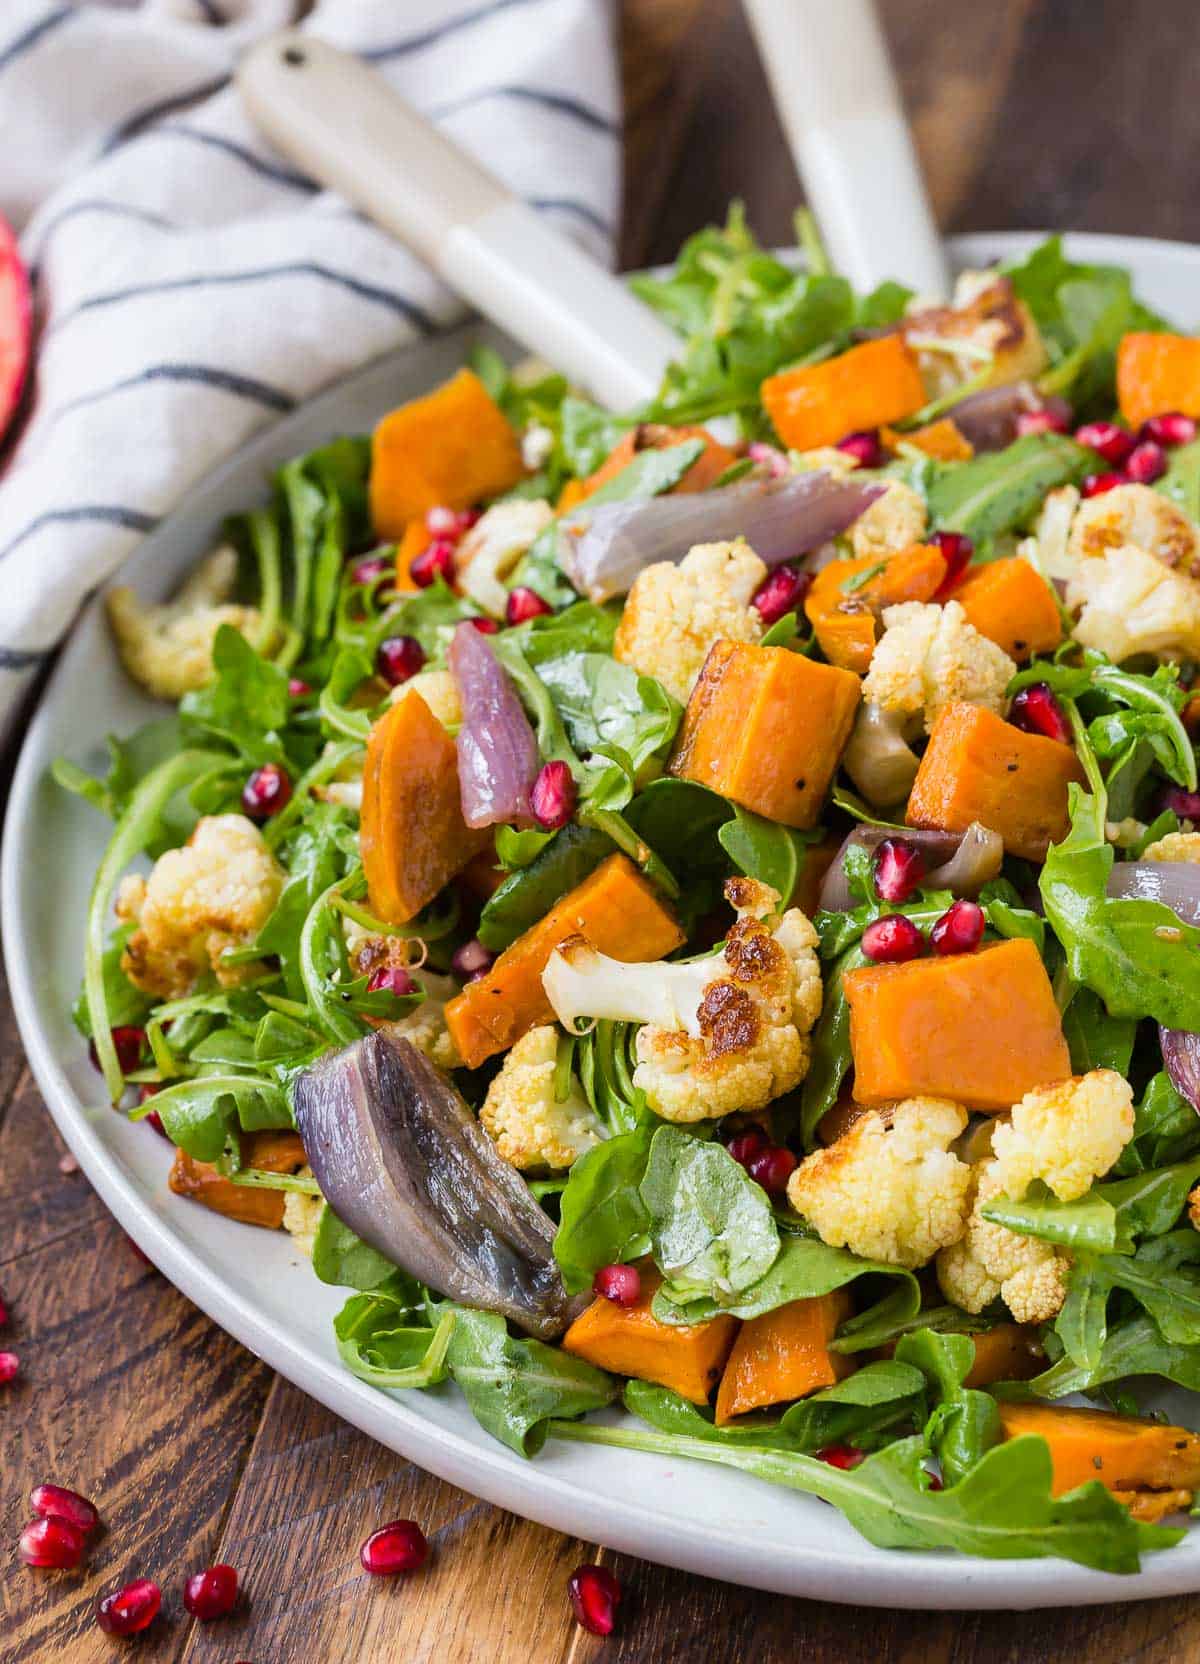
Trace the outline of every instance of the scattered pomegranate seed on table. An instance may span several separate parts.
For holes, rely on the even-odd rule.
[[[923,953],[925,944],[920,929],[905,915],[894,914],[883,916],[871,922],[864,931],[861,941],[861,950],[867,959],[876,963],[897,963],[914,959]]]
[[[621,1599],[622,1590],[619,1581],[608,1568],[594,1564],[583,1564],[572,1573],[568,1581],[568,1593],[577,1622],[592,1635],[607,1636],[613,1632],[617,1607]]]
[[[784,564],[768,575],[752,597],[751,604],[759,614],[763,625],[768,627],[799,607],[811,586],[811,576],[798,570],[794,565]]]
[[[210,1622],[227,1616],[235,1607],[238,1597],[238,1574],[235,1568],[227,1564],[219,1564],[185,1579],[183,1587],[183,1602],[188,1613],[202,1622]]]
[[[877,848],[874,863],[874,881],[876,890],[881,899],[896,904],[906,901],[919,887],[925,875],[925,862],[921,850],[904,838],[889,838],[882,841]]]
[[[1167,472],[1168,459],[1162,446],[1150,439],[1135,446],[1124,465],[1127,479],[1135,483],[1151,484]]]
[[[419,1526],[411,1520],[396,1520],[372,1532],[361,1545],[359,1556],[363,1568],[373,1576],[391,1576],[420,1569],[428,1557],[429,1547],[427,1539]]]
[[[1138,441],[1150,441],[1166,448],[1189,443],[1196,438],[1197,425],[1194,419],[1179,412],[1172,412],[1148,418],[1138,431]]]
[[[1046,683],[1035,683],[1020,690],[1012,700],[1008,717],[1009,722],[1023,731],[1066,743],[1071,741],[1070,725],[1060,702]]]
[[[1112,422],[1097,421],[1080,426],[1073,435],[1077,443],[1096,452],[1113,467],[1118,468],[1124,464],[1134,447],[1135,439],[1131,433]]]
[[[459,945],[452,956],[451,967],[455,974],[464,978],[473,977],[490,968],[496,956],[475,938]]]
[[[1,1351],[0,1356],[0,1385],[6,1385],[10,1383],[17,1377],[20,1367],[18,1355],[10,1351]]]
[[[416,637],[409,635],[384,638],[376,650],[376,670],[381,679],[392,687],[402,685],[422,669],[426,662],[426,654]]]
[[[1112,471],[1086,475],[1079,486],[1082,498],[1089,498],[1104,494],[1128,482],[1124,474]]]
[[[509,592],[505,610],[506,623],[510,626],[518,625],[533,618],[550,614],[553,610],[550,604],[534,590],[525,586],[518,586]]]
[[[367,992],[386,991],[397,997],[404,997],[417,991],[417,984],[404,967],[385,965],[377,968],[368,976]]]
[[[786,1191],[787,1183],[797,1164],[796,1159],[790,1150],[778,1145],[769,1145],[765,1149],[752,1156],[747,1164],[747,1170],[751,1178],[770,1194],[780,1194]]]
[[[934,534],[930,541],[937,546],[946,562],[946,573],[933,598],[939,602],[945,600],[957,586],[965,574],[974,553],[974,542],[965,534],[949,531],[942,531]]]
[[[161,1606],[161,1589],[151,1580],[142,1578],[134,1581],[100,1598],[96,1604],[95,1613],[97,1624],[107,1634],[124,1637],[139,1633],[148,1628],[158,1614]]]
[[[877,432],[870,430],[853,432],[837,442],[836,449],[856,458],[861,466],[867,468],[876,468],[882,466],[885,460],[884,451]]]
[[[930,940],[934,953],[943,956],[972,952],[978,947],[984,933],[985,917],[982,908],[974,902],[960,897],[931,927]]]
[[[636,1265],[612,1264],[600,1268],[595,1275],[593,1283],[593,1292],[621,1307],[633,1307],[641,1297],[641,1277]]]
[[[866,1453],[856,1447],[846,1444],[832,1444],[817,1451],[817,1458],[836,1468],[846,1471],[854,1469],[866,1459]]]
[[[86,1533],[67,1519],[51,1516],[34,1519],[25,1526],[18,1541],[18,1557],[27,1566],[40,1569],[72,1569],[81,1563],[86,1545]]]
[[[33,1488],[30,1494],[30,1504],[35,1515],[44,1518],[52,1518],[65,1521],[85,1535],[96,1529],[100,1522],[98,1510],[90,1500],[73,1490],[50,1483],[43,1483]]]
[[[282,810],[292,797],[292,786],[290,778],[284,769],[275,763],[267,763],[254,770],[245,783],[241,796],[243,810],[253,820],[266,820]]]
[[[455,564],[454,543],[441,537],[435,539],[427,547],[413,558],[409,567],[409,577],[418,588],[430,587],[439,577],[448,583],[453,576]]]
[[[534,816],[542,830],[558,830],[570,820],[577,802],[577,787],[569,766],[563,761],[551,761],[542,766],[531,789],[530,800]]]

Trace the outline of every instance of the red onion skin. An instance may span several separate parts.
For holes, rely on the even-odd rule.
[[[1016,382],[982,390],[967,396],[945,412],[978,453],[1006,448],[1017,439],[1017,418],[1020,413],[1037,409],[1042,402],[1029,382]]]
[[[529,795],[541,763],[535,736],[511,680],[496,658],[488,639],[467,621],[457,625],[447,658],[457,686],[464,716],[456,741],[460,790],[464,820],[473,829],[504,823],[527,827],[535,824]]]
[[[925,858],[926,872],[921,884],[932,889],[951,887],[939,881],[939,871],[954,860],[963,841],[970,834],[928,829],[898,828],[863,824],[856,827],[848,834],[824,878],[817,905],[823,911],[851,911],[862,898],[852,897],[844,873],[844,859],[849,847],[861,847],[871,852],[888,839],[900,839],[921,851]],[[962,894],[972,893],[969,885],[962,885]]]
[[[1168,1029],[1159,1024],[1159,1038],[1164,1067],[1175,1089],[1200,1113],[1200,1035],[1188,1031]]]
[[[1113,865],[1107,881],[1107,895],[1113,899],[1146,899],[1160,902],[1172,910],[1187,924],[1200,926],[1200,868],[1191,863],[1140,860],[1133,862],[1118,862]]]

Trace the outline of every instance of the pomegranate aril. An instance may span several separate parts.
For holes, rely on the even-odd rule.
[[[451,967],[455,974],[464,978],[472,977],[490,968],[496,956],[476,939],[470,939],[455,950],[451,962]]]
[[[146,1043],[145,1030],[139,1027],[128,1025],[115,1027],[110,1031],[112,1042],[121,1072],[126,1075],[139,1067]],[[89,1042],[89,1058],[95,1068],[100,1068],[94,1040]]]
[[[728,1145],[729,1153],[735,1161],[748,1169],[750,1161],[768,1147],[769,1142],[765,1133],[759,1127],[752,1127],[732,1138]]]
[[[1159,801],[1161,809],[1174,812],[1181,820],[1200,821],[1200,792],[1190,792],[1181,787],[1169,786],[1162,791]]]
[[[12,1382],[18,1375],[20,1366],[18,1355],[10,1351],[0,1351],[0,1385],[6,1385]]]
[[[946,563],[946,572],[933,600],[940,602],[947,598],[962,580],[974,553],[974,542],[964,534],[956,532],[936,532],[931,539],[940,551]]]
[[[851,1445],[839,1443],[829,1445],[818,1450],[817,1458],[831,1466],[846,1471],[854,1469],[865,1460],[865,1452]]]
[[[943,956],[972,952],[979,946],[985,927],[985,918],[982,908],[975,902],[960,898],[933,924],[930,934],[930,941],[934,952]]]
[[[409,575],[413,583],[420,588],[429,587],[439,578],[448,583],[453,577],[455,565],[454,544],[445,538],[437,538],[413,558],[409,566]]]
[[[866,958],[875,963],[895,963],[907,961],[920,956],[924,949],[924,939],[918,927],[905,915],[885,915],[873,921],[865,928],[861,941],[861,950]]]
[[[185,1579],[183,1590],[183,1602],[188,1613],[202,1622],[208,1622],[227,1616],[236,1605],[238,1596],[238,1574],[235,1568],[227,1564],[219,1564]]]
[[[510,626],[514,626],[536,617],[550,614],[554,610],[549,603],[533,589],[523,586],[517,586],[508,595],[505,611],[506,623]]]
[[[600,1636],[607,1636],[613,1632],[617,1607],[621,1598],[621,1587],[615,1575],[605,1567],[593,1564],[583,1564],[572,1573],[568,1581],[568,1594],[577,1622],[590,1633]]]
[[[352,581],[357,585],[364,587],[373,586],[385,578],[394,576],[394,566],[391,559],[381,556],[371,556],[357,562],[351,570]]]
[[[1084,499],[1102,495],[1127,483],[1125,474],[1113,471],[1086,475],[1079,486],[1081,495]]]
[[[417,991],[417,984],[408,972],[402,967],[387,965],[376,968],[368,977],[367,992],[386,991],[397,997],[404,997]]]
[[[1125,464],[1125,474],[1131,482],[1149,485],[1161,477],[1167,472],[1168,461],[1165,451],[1158,443],[1149,440],[1138,444],[1130,454]]]
[[[942,1478],[938,1474],[926,1469],[925,1471],[928,1481],[928,1490],[935,1493],[941,1492],[944,1488],[944,1484]]]
[[[1098,421],[1083,425],[1076,430],[1074,437],[1079,444],[1096,452],[1115,468],[1120,468],[1133,449],[1135,442],[1134,436],[1126,430],[1111,422]]]
[[[852,432],[836,443],[836,449],[856,458],[860,466],[868,468],[881,467],[885,460],[885,454],[877,432],[873,430]]]
[[[34,1487],[30,1494],[30,1503],[34,1514],[42,1518],[51,1518],[66,1522],[85,1535],[94,1530],[99,1524],[99,1514],[93,1503],[79,1493],[58,1485],[46,1483]]]
[[[290,778],[284,769],[275,763],[268,763],[254,770],[245,783],[241,796],[243,811],[252,819],[265,820],[282,810],[292,797],[292,786]]]
[[[874,880],[876,891],[881,899],[894,904],[903,903],[918,889],[925,875],[925,862],[921,850],[903,838],[889,838],[882,841],[877,848],[874,864]]]
[[[500,626],[496,620],[485,616],[478,616],[468,620],[479,633],[486,635],[493,635],[498,633]]]
[[[373,1532],[362,1544],[360,1550],[360,1561],[366,1571],[374,1576],[390,1576],[413,1571],[423,1565],[428,1556],[429,1546],[424,1534],[415,1522],[408,1520],[396,1520]]]
[[[302,679],[294,677],[289,679],[288,686],[289,697],[296,699],[305,697],[311,694],[312,690],[311,686]]]
[[[150,1579],[137,1579],[99,1599],[96,1605],[96,1622],[106,1634],[123,1637],[139,1633],[148,1628],[158,1614],[161,1606],[161,1589]]]
[[[1065,713],[1057,698],[1046,683],[1035,683],[1020,690],[1012,700],[1008,716],[1009,722],[1023,731],[1066,743],[1071,743],[1071,728]]]
[[[1196,438],[1197,424],[1193,418],[1178,412],[1173,412],[1151,417],[1144,422],[1138,432],[1138,441],[1150,441],[1162,446],[1171,447],[1189,443]]]
[[[758,611],[763,625],[769,627],[787,614],[797,609],[811,586],[812,577],[791,565],[782,565],[770,574],[751,598],[751,605]]]
[[[771,445],[760,441],[752,441],[747,448],[747,456],[756,464],[766,469],[771,478],[780,478],[785,476],[791,471],[786,453]]]
[[[611,1264],[600,1268],[595,1275],[593,1283],[593,1292],[621,1307],[634,1307],[641,1296],[641,1277],[635,1265]]]
[[[1049,432],[1064,434],[1069,431],[1070,416],[1046,406],[1032,410],[1019,412],[1016,417],[1015,428],[1018,437]]]
[[[531,789],[530,800],[534,816],[542,830],[556,830],[567,824],[574,812],[577,800],[577,787],[569,766],[563,761],[551,761],[542,766]]]
[[[410,634],[383,639],[376,650],[376,670],[381,679],[393,687],[403,684],[422,669],[426,662],[426,654],[419,641]]]
[[[86,1545],[86,1532],[68,1520],[60,1517],[39,1517],[29,1522],[23,1530],[18,1541],[18,1556],[25,1565],[39,1568],[70,1569],[80,1564]]]
[[[459,512],[445,505],[438,505],[428,510],[425,517],[425,525],[432,538],[442,538],[457,539],[460,533]]]
[[[751,1158],[747,1165],[747,1170],[751,1178],[770,1194],[780,1194],[786,1191],[788,1181],[797,1164],[795,1156],[784,1147],[771,1145]]]

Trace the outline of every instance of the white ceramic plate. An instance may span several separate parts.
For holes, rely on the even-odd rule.
[[[1054,1561],[1003,1562],[873,1549],[827,1505],[724,1470],[600,1447],[553,1443],[533,1462],[523,1461],[483,1434],[451,1387],[425,1394],[385,1395],[348,1375],[337,1359],[330,1323],[345,1293],[319,1285],[284,1233],[257,1233],[249,1253],[246,1229],[170,1195],[165,1183],[169,1157],[163,1141],[109,1109],[69,1015],[80,981],[86,897],[109,830],[99,814],[49,781],[48,766],[59,753],[102,769],[105,733],[126,731],[162,709],[140,696],[119,668],[98,603],[86,611],[59,663],[25,742],[8,809],[0,884],[9,976],[16,1013],[33,1070],[59,1128],[104,1202],[157,1266],[209,1316],[298,1386],[382,1443],[475,1494],[553,1527],[687,1570],[784,1593],[891,1608],[1015,1608],[1109,1601],[1200,1590],[1200,1532],[1174,1550],[1148,1558],[1139,1577],[1119,1578]],[[264,498],[268,474],[278,463],[339,433],[365,431],[386,410],[450,374],[479,330],[467,328],[369,367],[266,432],[192,494],[182,508],[142,544],[123,575],[150,598],[165,596],[214,541],[224,515]],[[1200,283],[1200,249],[1143,240],[1082,236],[1071,240],[1076,258],[1129,265],[1146,300],[1185,327],[1193,324]],[[1029,246],[1027,235],[957,239],[951,248],[957,264],[978,265]]]

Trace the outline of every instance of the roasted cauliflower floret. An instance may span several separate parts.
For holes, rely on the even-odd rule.
[[[316,1234],[325,1204],[323,1197],[289,1190],[285,1194],[283,1222],[284,1229],[291,1235],[295,1244],[308,1258],[312,1258]],[[304,1166],[299,1175],[310,1179],[314,1176],[310,1167]]]
[[[744,541],[696,545],[678,565],[661,561],[640,572],[629,593],[613,645],[614,657],[643,674],[654,677],[681,702],[686,703],[711,646],[718,640],[757,643],[764,632],[760,616],[749,602],[767,574],[767,567]]]
[[[496,504],[488,509],[462,539],[455,552],[455,569],[460,589],[485,611],[498,619],[504,617],[509,594],[503,581],[553,517],[553,511],[548,501],[516,499]]]
[[[236,580],[237,556],[232,547],[224,546],[214,551],[189,579],[171,602],[157,605],[144,603],[130,587],[113,588],[107,598],[107,611],[120,656],[129,675],[155,697],[176,702],[187,692],[204,687],[213,676],[212,647],[220,625],[229,623],[259,647],[263,619],[257,609],[228,602]]]
[[[1032,541],[1036,547],[1036,558],[1030,562],[1047,578],[1065,580],[1072,574],[1075,562],[1070,549],[1070,533],[1081,499],[1079,490],[1074,485],[1065,485],[1049,493],[1043,502]]]
[[[546,1168],[557,1171],[569,1169],[577,1158],[605,1137],[604,1127],[587,1102],[574,1075],[565,1099],[557,1102],[554,1090],[559,1030],[552,1024],[531,1029],[509,1050],[500,1072],[490,1084],[479,1118],[503,1160],[522,1171]]]
[[[917,1097],[898,1103],[887,1118],[876,1111],[863,1115],[836,1143],[805,1158],[788,1182],[788,1200],[809,1221],[824,1242],[882,1262],[909,1267],[920,1267],[962,1235],[969,1204],[971,1170],[948,1149],[967,1125],[967,1114],[959,1105],[940,1099]]]
[[[138,924],[122,955],[122,969],[139,988],[164,1000],[185,996],[203,974],[211,971],[223,986],[232,986],[262,973],[261,963],[224,966],[222,956],[226,950],[243,947],[253,941],[275,907],[286,876],[256,826],[243,815],[230,814],[201,818],[184,847],[166,852],[159,858],[147,880],[130,876],[119,887],[116,910],[120,919]]]
[[[998,1123],[993,1134],[994,1171],[1004,1195],[1020,1200],[1032,1180],[1041,1179],[1062,1202],[1082,1197],[1095,1181],[1110,1170],[1133,1133],[1134,1116],[1131,1085],[1110,1069],[1095,1069],[1086,1074],[1030,1091],[1013,1109],[1010,1121]]]
[[[801,452],[791,453],[793,463],[801,472],[826,471],[839,480],[846,478],[860,467],[860,459],[848,451],[841,450],[834,446],[825,446]]]
[[[1085,646],[1100,649],[1117,664],[1138,653],[1195,657],[1200,655],[1200,583],[1169,568],[1141,547],[1127,544],[1079,561],[1067,583],[1066,604],[1072,610],[1080,609],[1073,635]]]
[[[444,727],[456,731],[461,724],[463,715],[457,684],[453,675],[448,669],[426,669],[399,685],[389,697],[389,703],[395,704],[412,692],[419,694],[431,712]]]
[[[965,272],[958,278],[951,307],[921,308],[907,315],[902,329],[909,345],[916,353],[927,395],[938,398],[982,377],[983,385],[999,385],[1037,376],[1045,367],[1048,358],[1033,315],[1015,293],[1011,280],[991,272]]]
[[[901,481],[894,480],[887,483],[885,493],[873,501],[854,523],[848,533],[855,558],[886,557],[922,540],[926,530],[927,514],[924,500],[914,489]]]
[[[1066,548],[1072,563],[1085,562],[1130,545],[1154,557],[1161,565],[1190,579],[1200,579],[1200,532],[1177,506],[1158,492],[1143,484],[1126,484],[1081,502],[1072,520]]]
[[[973,1200],[963,1236],[938,1254],[936,1268],[939,1285],[946,1299],[975,1315],[1000,1297],[1016,1321],[1023,1323],[1047,1322],[1057,1315],[1064,1302],[1070,1259],[1061,1249],[1037,1238],[1025,1236],[982,1218],[981,1207],[990,1199],[1004,1192],[993,1161],[986,1161],[972,1171]]]
[[[1167,834],[1145,848],[1140,857],[1145,860],[1169,863],[1183,863],[1200,864],[1200,832],[1181,832]]]
[[[925,732],[930,732],[942,707],[958,701],[981,705],[999,714],[1003,711],[1006,687],[1018,668],[1002,648],[974,629],[960,604],[952,600],[941,606],[932,603],[906,602],[884,610],[884,629],[863,684],[863,701],[887,712],[899,712],[916,729],[923,717]]]

